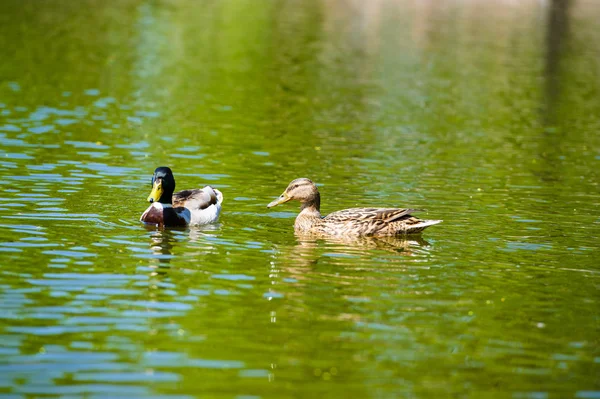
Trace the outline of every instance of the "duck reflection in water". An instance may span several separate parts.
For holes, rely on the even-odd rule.
[[[337,248],[341,250],[350,249],[352,253],[356,253],[356,249],[379,249],[388,251],[401,253],[405,255],[412,255],[416,248],[429,246],[430,244],[420,236],[382,236],[378,237],[368,236],[334,236],[296,235],[299,242],[307,242],[321,240],[334,244],[338,244]]]
[[[402,255],[403,257],[395,259],[399,262],[405,262],[404,257],[418,257],[426,254],[431,244],[420,236],[402,237],[336,237],[316,235],[296,234],[297,244],[281,251],[277,257],[287,258],[288,264],[302,268],[316,265],[324,255],[344,257],[372,257],[375,251],[384,251],[385,253]],[[293,272],[293,267],[285,267],[294,274],[302,274],[302,271]],[[386,261],[394,263],[394,255]]]
[[[298,246],[312,247],[316,247],[319,241],[323,241],[329,249],[334,249],[342,254],[344,253],[354,255],[361,253],[361,250],[368,249],[376,249],[399,253],[405,255],[410,256],[414,255],[416,250],[423,247],[428,247],[430,244],[420,236],[385,236],[381,237],[365,236],[329,236],[309,234],[295,234],[298,241]]]
[[[198,247],[198,251],[193,254],[200,255],[213,252],[215,250],[214,245],[206,240],[207,237],[215,237],[210,233],[220,230],[220,224],[199,227],[159,229],[151,225],[144,225],[145,229],[150,232],[150,249],[152,253],[152,258],[158,267],[170,267],[171,260],[175,255],[172,254],[172,250],[176,246],[178,241],[189,243],[199,243],[204,244]]]
[[[174,242],[176,241],[175,234],[172,230],[153,230],[150,237],[150,248],[153,256],[153,260],[158,262],[157,267],[169,267],[172,256],[173,258],[172,251]]]

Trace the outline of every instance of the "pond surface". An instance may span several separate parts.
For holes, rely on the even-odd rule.
[[[310,397],[371,398],[423,397],[600,398],[600,215],[600,39],[598,2],[498,1],[284,1],[250,0],[194,1],[6,1],[0,7],[0,305],[0,398],[66,397],[71,398],[275,398]],[[296,177],[310,177],[320,186],[323,213],[354,206],[406,206],[428,209],[420,217],[445,220],[419,237],[353,242],[298,239],[291,228],[299,207],[293,203],[267,210],[266,206]],[[225,193],[221,223],[204,228],[158,231],[137,222],[146,206],[153,169],[163,164],[173,168],[179,189],[212,185]]]

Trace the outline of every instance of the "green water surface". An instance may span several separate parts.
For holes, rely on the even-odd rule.
[[[236,398],[600,398],[600,12],[596,1],[236,0],[4,1],[0,10],[0,399],[51,397],[74,398]],[[320,186],[323,213],[354,206],[411,207],[428,209],[420,217],[445,220],[419,237],[353,242],[297,239],[291,226],[298,209],[294,202],[270,210],[265,208],[296,177],[310,177]],[[174,169],[178,190],[213,185],[225,196],[220,223],[209,227],[160,231],[140,224],[154,168],[163,164]]]

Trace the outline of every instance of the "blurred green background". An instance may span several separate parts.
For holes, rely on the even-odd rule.
[[[0,398],[290,398],[301,397],[412,398],[421,397],[600,398],[599,242],[600,90],[600,5],[597,1],[223,0],[24,1],[6,0],[0,4],[0,304]],[[266,205],[296,177],[311,177],[321,190],[323,214],[352,206],[389,206],[426,208],[423,218],[445,220],[419,237],[355,242],[300,239],[293,232],[296,203],[267,210]],[[203,228],[158,231],[139,224],[155,166],[171,166],[180,190],[212,184],[225,196],[220,223]]]

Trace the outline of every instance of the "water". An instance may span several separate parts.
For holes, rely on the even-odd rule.
[[[433,397],[600,398],[599,255],[600,71],[600,8],[596,2],[370,1],[191,1],[45,2],[8,0],[0,12],[0,225],[0,397],[139,398]],[[310,241],[294,237],[292,226],[298,205],[289,203],[268,211],[265,206],[296,177],[308,177],[319,183],[323,213],[354,206],[410,206],[429,210],[420,217],[445,221],[410,240]],[[159,231],[139,225],[155,166],[171,166],[180,189],[214,185],[226,196],[220,223],[206,228]]]

